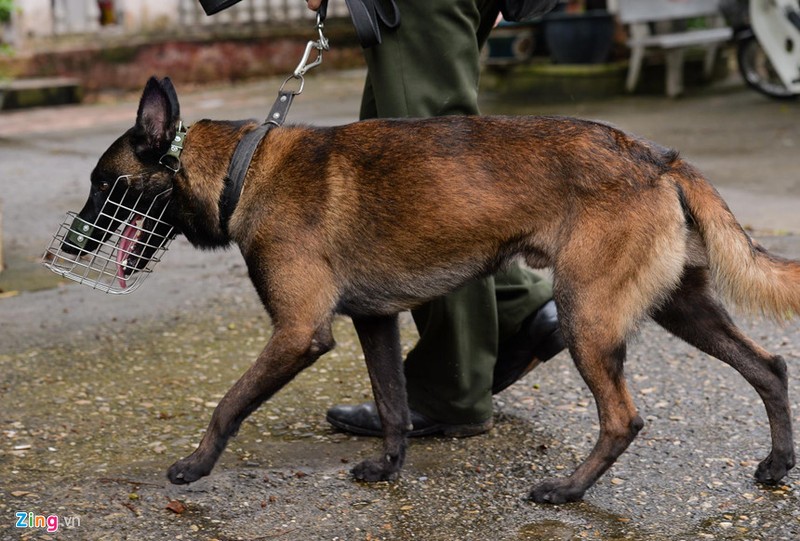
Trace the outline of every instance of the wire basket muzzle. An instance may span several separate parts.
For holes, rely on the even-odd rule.
[[[142,196],[131,192],[124,177],[120,177],[115,184],[96,219],[87,221],[74,212],[69,212],[53,237],[44,254],[42,263],[53,272],[66,278],[109,294],[127,294],[136,290],[161,259],[175,235],[174,228],[163,219],[169,204],[170,189],[158,195],[149,203],[142,201]]]

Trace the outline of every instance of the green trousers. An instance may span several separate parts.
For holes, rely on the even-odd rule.
[[[528,270],[516,265],[491,277],[475,281],[452,293],[412,311],[421,338],[406,358],[405,369],[410,407],[436,421],[455,424],[476,423],[487,420],[492,414],[491,386],[498,345],[518,331],[523,320],[552,298],[552,285]],[[382,44],[365,51],[368,71],[361,108],[361,118],[427,117],[454,114],[478,114],[479,55],[498,13],[495,0],[400,0],[401,24],[394,32],[383,29]]]

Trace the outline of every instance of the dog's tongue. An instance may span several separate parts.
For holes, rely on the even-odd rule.
[[[135,215],[129,225],[123,231],[119,238],[117,246],[117,253],[116,257],[117,267],[117,275],[122,289],[127,288],[127,279],[125,272],[128,260],[131,255],[137,239],[140,233],[137,225],[142,218],[140,215]]]

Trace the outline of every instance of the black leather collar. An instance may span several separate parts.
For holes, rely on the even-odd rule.
[[[258,127],[244,135],[240,140],[235,150],[224,179],[225,183],[219,202],[219,214],[220,226],[224,233],[228,234],[228,223],[239,201],[246,176],[253,157],[261,142],[272,129],[282,125],[296,93],[292,91],[281,90],[272,108],[266,121]]]

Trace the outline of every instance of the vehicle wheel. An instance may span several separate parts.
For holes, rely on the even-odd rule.
[[[790,100],[795,99],[799,96],[793,93],[784,85],[765,52],[754,35],[738,41],[737,58],[739,70],[746,83],[752,88],[765,95],[777,100]]]

